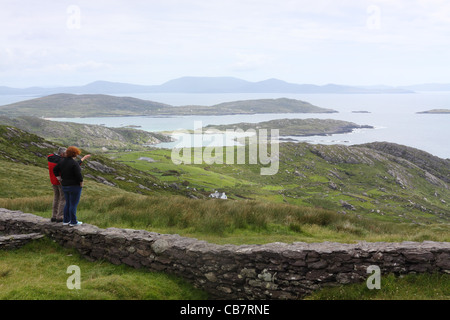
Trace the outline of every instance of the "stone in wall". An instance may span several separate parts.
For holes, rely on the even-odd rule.
[[[23,246],[33,240],[39,239],[45,236],[39,233],[31,233],[29,234],[18,234],[12,235],[0,236],[0,250],[8,250],[17,249]]]

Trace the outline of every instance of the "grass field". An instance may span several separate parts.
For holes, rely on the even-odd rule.
[[[380,289],[368,289],[366,283],[354,284],[349,285],[325,288],[317,291],[305,299],[310,300],[450,300],[450,276],[447,274],[423,274],[421,275],[409,275],[401,277],[397,277],[393,275],[382,276],[381,279]]]
[[[9,251],[0,251],[0,300],[152,300],[195,300],[208,298],[206,294],[181,279],[161,273],[149,272],[142,270],[137,270],[123,265],[119,266],[103,261],[89,262],[81,257],[73,250],[63,248],[46,238],[31,243],[20,249]],[[81,273],[81,286],[79,290],[74,289],[70,290],[67,286],[67,281],[70,275],[67,271],[68,267],[73,265],[79,266]]]

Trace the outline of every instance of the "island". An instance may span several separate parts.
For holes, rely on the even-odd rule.
[[[450,114],[450,109],[434,109],[430,110],[421,112],[417,112],[417,114]]]
[[[226,102],[210,106],[193,105],[175,106],[157,102],[129,97],[120,97],[96,94],[77,95],[73,94],[56,94],[43,97],[0,106],[0,114],[11,117],[30,116],[49,118],[99,117],[142,116],[158,117],[163,116],[211,115],[257,114],[266,113],[338,113],[334,110],[319,107],[304,101],[286,98],[247,100]]]
[[[250,129],[258,130],[259,129],[279,129],[279,136],[301,136],[328,135],[345,133],[349,133],[356,129],[373,129],[373,126],[365,125],[359,125],[352,122],[330,119],[277,119],[268,121],[256,123],[241,123],[225,125],[209,125],[203,128],[205,133],[224,132],[227,130],[241,130],[246,131]]]

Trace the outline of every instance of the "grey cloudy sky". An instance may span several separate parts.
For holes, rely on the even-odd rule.
[[[450,0],[444,0],[231,0],[166,0],[162,1],[144,0],[51,0],[30,1],[22,0],[2,0],[0,6],[0,85],[16,87],[66,85],[80,85],[99,80],[145,84],[159,84],[181,76],[231,76],[253,81],[275,78],[297,83],[367,85],[405,85],[429,82],[450,83]]]

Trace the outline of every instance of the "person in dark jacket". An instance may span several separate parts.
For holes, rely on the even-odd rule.
[[[54,175],[60,180],[64,194],[66,202],[64,209],[63,221],[63,225],[75,226],[83,224],[82,222],[77,220],[77,208],[81,195],[83,184],[83,177],[81,171],[80,163],[76,160],[77,156],[81,154],[81,151],[76,147],[72,146],[66,149],[65,157],[53,168]],[[91,155],[86,155],[82,160],[83,160]]]
[[[60,147],[56,153],[52,154],[47,157],[48,161],[48,166],[50,178],[50,181],[53,187],[54,195],[52,207],[52,213],[51,222],[62,222],[63,218],[65,203],[65,197],[62,188],[61,184],[54,174],[53,169],[62,159],[65,155],[66,148]]]

